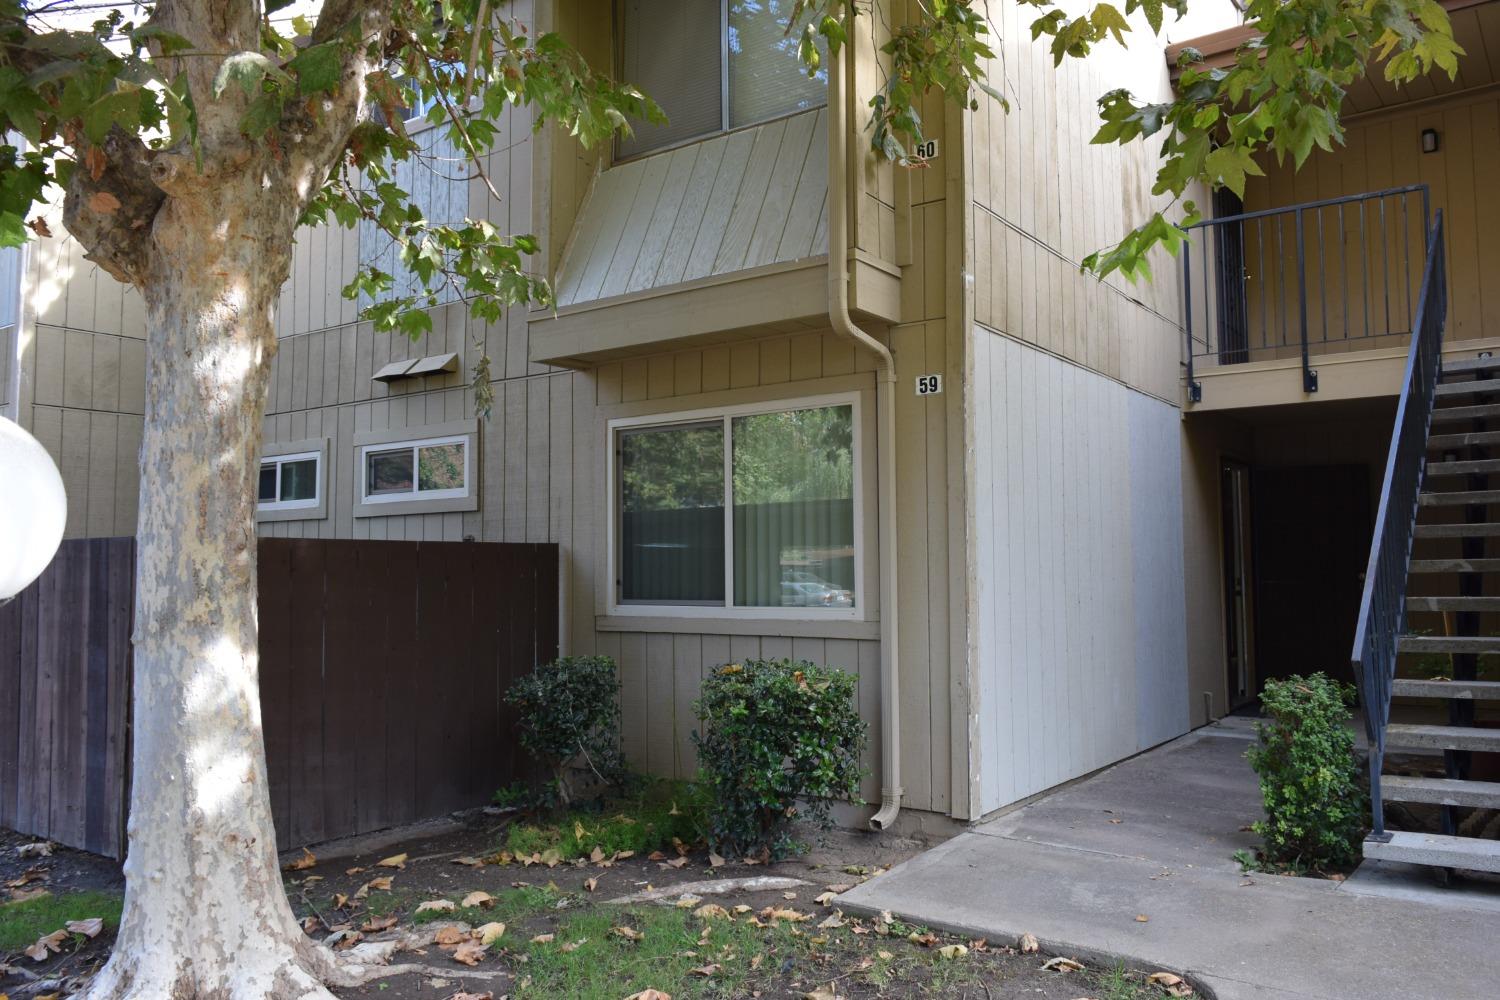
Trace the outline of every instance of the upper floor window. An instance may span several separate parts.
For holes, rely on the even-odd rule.
[[[619,141],[619,156],[629,157],[826,104],[826,69],[810,79],[797,55],[801,24],[789,33],[785,30],[795,0],[622,0],[621,75],[658,102],[670,121],[662,126],[637,124],[635,136]]]

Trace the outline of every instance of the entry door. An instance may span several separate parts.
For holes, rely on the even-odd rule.
[[[1215,281],[1216,286],[1219,356],[1219,364],[1238,364],[1248,361],[1248,313],[1247,309],[1243,222],[1234,222],[1213,227],[1216,266]],[[1215,218],[1223,218],[1242,214],[1245,208],[1239,197],[1226,188],[1212,193]]]
[[[1252,482],[1252,561],[1255,579],[1255,643],[1258,684],[1268,679],[1321,671],[1345,682],[1353,682],[1350,658],[1371,537],[1371,482],[1367,465],[1343,465],[1254,470]]]
[[[1226,660],[1230,709],[1235,708],[1254,698],[1254,656],[1252,636],[1252,602],[1250,498],[1250,469],[1245,463],[1224,459],[1221,468],[1221,493],[1222,509]]]

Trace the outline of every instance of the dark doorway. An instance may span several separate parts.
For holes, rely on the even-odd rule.
[[[1214,226],[1215,278],[1219,340],[1219,364],[1245,363],[1249,358],[1243,222]],[[1241,215],[1245,211],[1241,199],[1226,187],[1212,193],[1214,218],[1224,218]]]
[[[1256,469],[1252,481],[1252,512],[1255,589],[1255,660],[1258,686],[1268,679],[1321,671],[1345,682],[1353,682],[1350,657],[1371,538],[1370,473],[1364,464]]]
[[[1221,464],[1221,486],[1222,562],[1224,573],[1225,656],[1228,675],[1227,688],[1231,711],[1256,697],[1253,632],[1253,579],[1251,563],[1252,537],[1250,514],[1250,467],[1242,462],[1225,458]]]

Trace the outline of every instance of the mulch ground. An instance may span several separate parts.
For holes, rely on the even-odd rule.
[[[418,964],[421,971],[376,979],[362,987],[336,991],[340,997],[392,1000],[543,996],[622,999],[652,988],[679,1000],[701,997],[832,998],[947,996],[1007,1000],[1131,1000],[1187,994],[1188,986],[1150,983],[1142,973],[1086,968],[1049,955],[1019,952],[1017,942],[972,941],[890,922],[841,915],[832,896],[922,849],[917,842],[841,831],[813,839],[807,854],[771,865],[729,861],[712,868],[706,850],[580,863],[494,863],[505,822],[476,812],[462,829],[410,841],[390,840],[357,855],[326,848],[314,862],[284,873],[290,900],[306,931],[345,946],[449,927],[437,940],[403,952],[392,961]],[[0,955],[0,994],[22,1000],[56,987],[75,988],[106,958],[114,934],[111,927],[95,939],[78,939],[42,964],[16,954]],[[62,847],[41,861],[17,858],[15,848],[31,840],[0,830],[0,885],[46,863],[44,887],[57,894],[86,889],[118,893],[124,886],[116,863]],[[624,905],[609,902],[617,897],[711,879],[746,879],[764,876],[801,879],[797,887],[706,895],[679,903],[675,890],[665,902]],[[502,922],[505,930],[481,949],[475,927]]]

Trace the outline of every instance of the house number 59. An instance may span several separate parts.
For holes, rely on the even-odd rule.
[[[927,374],[917,376],[915,382],[916,395],[921,396],[938,394],[942,392],[942,374]]]

